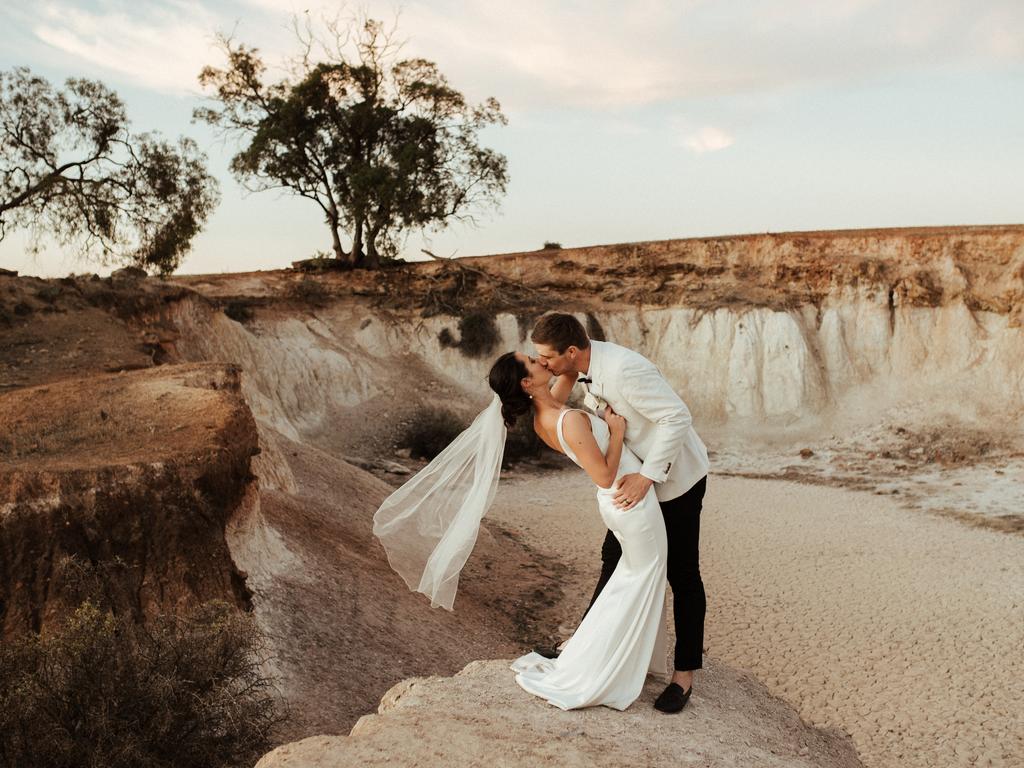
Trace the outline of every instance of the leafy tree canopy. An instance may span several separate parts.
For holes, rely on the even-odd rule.
[[[441,229],[453,220],[473,221],[474,212],[498,202],[507,185],[507,158],[480,144],[479,133],[486,125],[507,123],[498,103],[493,97],[473,106],[451,85],[433,62],[420,58],[398,59],[398,48],[380,22],[369,19],[343,27],[327,24],[332,44],[295,25],[302,50],[289,75],[272,81],[258,50],[222,37],[221,44],[228,61],[225,68],[205,67],[199,77],[201,85],[213,91],[213,106],[195,110],[196,119],[212,124],[239,141],[241,149],[231,162],[231,171],[249,190],[285,189],[314,201],[322,210],[331,235],[333,254],[353,266],[377,266],[383,258],[396,257],[402,234],[414,228]]]
[[[71,78],[60,91],[25,67],[0,72],[0,241],[10,229],[29,229],[34,247],[48,234],[64,245],[77,245],[82,256],[98,256],[103,263],[127,262],[162,274],[175,270],[218,201],[217,182],[206,172],[205,157],[190,138],[181,138],[174,144],[153,133],[131,134],[124,105],[115,93],[98,81]]]

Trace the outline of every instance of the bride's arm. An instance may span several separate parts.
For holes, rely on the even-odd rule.
[[[577,373],[571,372],[556,377],[551,388],[551,393],[556,401],[560,404],[566,403],[577,381]]]
[[[607,454],[602,454],[591,429],[589,418],[582,411],[572,411],[563,416],[563,436],[584,469],[594,482],[603,489],[611,487],[616,477],[622,452],[625,424],[625,419],[612,413],[609,422],[610,436]]]

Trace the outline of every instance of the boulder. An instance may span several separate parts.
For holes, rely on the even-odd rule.
[[[256,768],[339,768],[350,766],[445,766],[451,768],[488,765],[506,768],[574,767],[587,768],[666,765],[695,766],[757,766],[761,768],[862,768],[849,737],[839,732],[822,730],[805,724],[791,707],[770,695],[764,685],[744,673],[714,662],[701,671],[693,696],[684,711],[673,716],[660,713],[651,706],[664,684],[650,677],[641,697],[623,713],[603,707],[563,712],[517,687],[507,660],[474,661],[453,677],[416,678],[403,681],[384,694],[378,714],[361,717],[348,736],[322,735],[278,747],[258,761]]]

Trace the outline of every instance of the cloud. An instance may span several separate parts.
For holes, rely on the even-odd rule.
[[[607,112],[733,94],[761,95],[796,86],[850,84],[897,73],[959,66],[1000,67],[1024,65],[1024,4],[1016,0],[839,0],[778,0],[769,4],[756,0],[536,0],[406,0],[400,14],[399,34],[408,40],[404,52],[435,59],[454,84],[474,99],[493,94],[513,110],[580,108]],[[288,24],[291,14],[333,15],[340,6],[327,0],[157,0],[144,4],[102,0],[90,10],[72,0],[52,0],[29,13],[31,29],[39,41],[88,63],[160,91],[176,93],[195,90],[198,68],[217,59],[211,53],[212,34],[240,23],[238,39],[260,46],[270,61],[281,61],[295,46]],[[392,21],[398,7],[395,0],[369,0],[364,6],[372,16]]]
[[[105,5],[98,11],[87,11],[64,2],[50,2],[39,7],[38,15],[29,21],[33,34],[43,43],[102,71],[115,73],[123,79],[154,90],[178,95],[198,90],[197,77],[201,68],[211,60],[217,17],[197,1],[174,0],[145,7]]]
[[[680,143],[695,153],[700,154],[722,150],[734,144],[735,138],[721,129],[711,126],[705,126],[695,133],[683,136]]]
[[[635,137],[648,135],[650,132],[650,127],[640,122],[633,120],[611,119],[604,123],[604,130],[609,134],[614,136]]]
[[[602,2],[553,4],[542,0],[521,0],[514,4],[482,0],[474,3],[412,3],[404,9],[404,28],[414,31],[410,46],[442,62],[481,92],[500,94],[515,107],[577,107],[611,109],[654,103],[671,98],[677,90],[677,73],[660,45],[648,46],[652,26],[666,15],[665,4],[652,2],[635,5]]]
[[[554,3],[543,0],[453,2],[434,0],[406,5],[403,29],[414,35],[413,45],[447,65],[454,74],[521,107],[578,107],[609,110],[734,94],[761,94],[806,85],[844,85],[905,72],[962,66],[1000,66],[1024,63],[1024,5],[1017,0],[993,0],[982,5],[970,0],[779,0],[770,4],[753,0],[713,0],[622,2],[606,0]]]

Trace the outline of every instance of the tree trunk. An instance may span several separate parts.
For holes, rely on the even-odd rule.
[[[352,263],[354,267],[361,266],[363,259],[363,235],[364,221],[363,217],[357,216],[353,235],[352,258]]]
[[[373,269],[379,268],[380,264],[380,257],[376,247],[376,240],[379,234],[381,228],[379,226],[369,230],[367,240],[367,256],[364,263],[365,267]]]
[[[332,236],[332,246],[336,259],[342,261],[346,260],[349,255],[344,250],[341,243],[337,218],[332,217],[328,217],[328,223]]]

